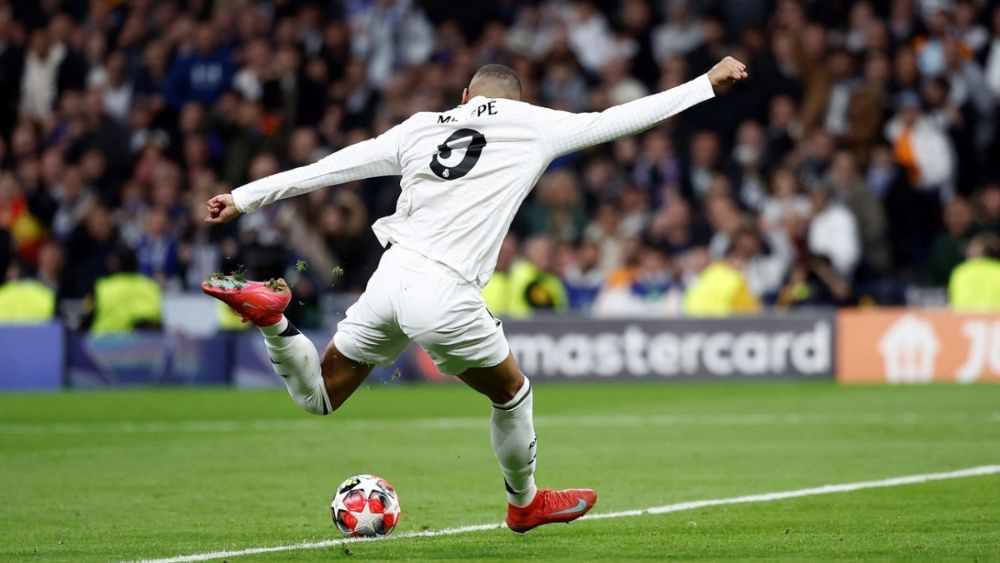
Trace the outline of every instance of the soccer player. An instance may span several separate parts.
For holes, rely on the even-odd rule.
[[[349,146],[315,163],[258,180],[208,200],[207,223],[220,224],[274,202],[325,187],[378,176],[401,175],[401,190],[395,214],[376,220],[372,228],[385,251],[361,298],[347,310],[321,360],[313,344],[282,315],[292,296],[283,280],[261,283],[228,276],[213,276],[203,283],[204,292],[225,302],[262,332],[270,359],[295,402],[308,412],[324,416],[334,411],[357,389],[375,364],[391,364],[413,340],[425,349],[442,373],[457,377],[492,401],[491,442],[505,481],[508,504],[506,523],[511,530],[522,533],[542,524],[571,521],[587,513],[597,500],[592,489],[537,490],[534,480],[536,439],[533,425],[531,385],[511,355],[500,324],[486,309],[480,290],[491,277],[502,241],[520,205],[553,158],[648,129],[668,118],[714,96],[714,90],[747,78],[745,65],[728,56],[702,76],[674,88],[596,113],[572,114],[520,102],[521,81],[509,67],[492,64],[480,67],[463,93],[461,105],[447,112],[420,112],[377,137]]]

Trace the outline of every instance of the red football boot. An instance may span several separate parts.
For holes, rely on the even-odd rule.
[[[558,491],[547,489],[539,489],[534,499],[528,506],[520,507],[509,505],[506,522],[511,530],[518,533],[523,533],[543,524],[562,522],[567,523],[584,515],[593,507],[597,500],[596,492],[589,489],[569,489]]]
[[[267,282],[247,281],[230,276],[212,275],[201,284],[203,292],[225,303],[246,322],[250,322],[257,326],[270,326],[278,323],[291,299],[291,293],[286,282],[281,278]]]

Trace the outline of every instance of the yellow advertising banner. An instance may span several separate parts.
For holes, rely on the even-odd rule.
[[[892,309],[844,310],[837,315],[837,379],[843,383],[920,383],[943,382],[973,383],[978,382],[1000,382],[1000,314],[964,314],[943,310]]]

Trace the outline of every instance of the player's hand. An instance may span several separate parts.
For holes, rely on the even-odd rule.
[[[748,78],[746,67],[743,63],[730,56],[727,56],[710,69],[707,74],[710,81],[714,89],[718,89]]]
[[[205,219],[205,223],[216,224],[222,224],[238,217],[241,213],[236,207],[235,203],[231,194],[220,194],[210,199],[207,203],[208,214]]]

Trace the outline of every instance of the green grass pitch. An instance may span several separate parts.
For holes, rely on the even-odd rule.
[[[282,391],[166,390],[0,395],[0,560],[133,560],[339,538],[329,519],[328,500],[337,482],[355,473],[377,473],[392,482],[400,493],[404,513],[397,534],[501,521],[505,504],[502,483],[488,443],[489,403],[462,386],[373,386],[362,388],[341,411],[325,419],[300,413]],[[595,513],[951,470],[1000,463],[1000,386],[839,387],[829,383],[653,384],[604,384],[584,385],[537,384],[535,403],[539,449],[538,481],[546,487],[590,486],[601,495]],[[992,475],[786,500],[548,526],[520,536],[501,529],[438,537],[404,538],[245,557],[236,560],[437,559],[785,559],[1000,560],[1000,476]]]

